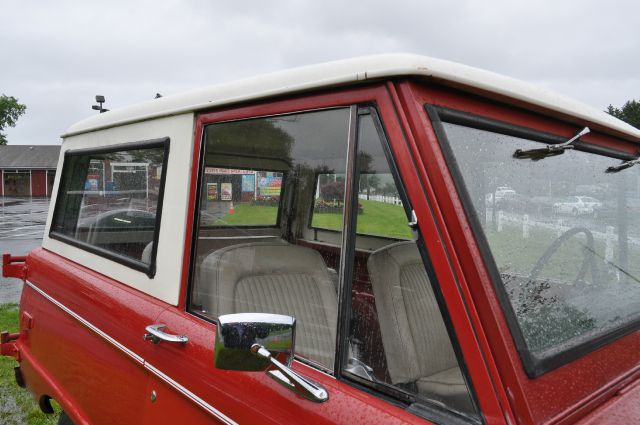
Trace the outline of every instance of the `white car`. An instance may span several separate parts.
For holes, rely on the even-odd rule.
[[[602,203],[594,198],[586,196],[568,196],[561,201],[555,203],[553,207],[556,213],[565,214],[570,214],[574,216],[585,215],[597,215],[597,211],[602,207]]]

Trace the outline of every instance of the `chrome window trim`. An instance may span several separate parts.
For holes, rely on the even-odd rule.
[[[164,373],[146,361],[140,356],[97,327],[38,287],[33,283],[26,279],[25,284],[66,313],[75,319],[133,360],[158,378],[172,387],[201,408],[225,423],[233,425],[237,425],[237,423],[212,406]]]

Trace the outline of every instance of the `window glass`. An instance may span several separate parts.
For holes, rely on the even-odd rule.
[[[360,127],[359,143],[367,145],[367,150],[360,150],[358,154],[359,180],[358,178],[357,233],[399,239],[411,239],[411,231],[406,225],[406,215],[395,184],[370,116],[365,116],[361,121],[368,124]],[[343,176],[324,174],[318,174],[316,181],[317,186],[311,227],[337,230],[342,228],[341,210],[344,193]]]
[[[638,319],[640,310],[640,170],[634,167],[615,173],[606,172],[608,167],[619,164],[619,160],[587,152],[572,150],[536,161],[513,158],[515,149],[540,149],[544,144],[481,130],[445,123],[444,127],[474,209],[492,253],[504,287],[529,350],[539,357],[551,355],[594,339],[603,333]]]
[[[321,111],[213,124],[205,128],[204,168],[201,172],[200,206],[190,311],[212,320],[220,315],[234,313],[275,313],[296,317],[296,356],[326,370],[333,368],[337,325],[337,272],[340,255],[340,234],[337,242],[306,234],[315,194],[317,175],[328,176],[336,182],[335,206],[343,205],[346,161],[349,109],[334,109]],[[342,222],[341,206],[335,211],[337,222]]]
[[[87,250],[97,249],[102,254],[115,254],[120,258],[125,258],[147,266],[151,264],[153,242],[157,231],[157,221],[163,171],[163,165],[166,155],[165,143],[146,144],[142,148],[89,152],[68,152],[65,156],[61,182],[50,235],[55,238],[62,238],[69,242],[78,243]]]
[[[363,211],[356,215],[358,234],[353,259],[352,303],[348,361],[344,370],[347,374],[376,386],[405,394],[403,398],[419,403],[434,403],[467,416],[474,416],[476,411],[463,374],[460,368],[432,287],[433,282],[427,274],[420,251],[409,230],[407,215],[398,196],[398,190],[382,147],[383,140],[379,137],[371,115],[360,116],[358,139],[360,164],[359,187],[359,201],[363,206]],[[388,186],[387,195],[378,195],[374,188]],[[369,250],[361,247],[377,244],[377,249]],[[372,176],[380,177],[380,182],[371,181]],[[374,216],[376,220],[366,220],[367,214]],[[376,208],[387,209],[378,214]]]

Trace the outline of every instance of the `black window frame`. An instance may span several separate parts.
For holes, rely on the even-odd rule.
[[[155,277],[157,265],[156,261],[163,206],[167,169],[170,147],[170,137],[164,137],[149,140],[111,145],[99,148],[92,148],[72,149],[64,151],[64,159],[49,233],[49,238],[59,241],[144,273],[151,279]],[[152,249],[150,263],[148,264],[124,255],[79,240],[53,230],[54,225],[58,220],[64,196],[63,192],[68,182],[68,158],[98,154],[102,154],[149,149],[162,148],[163,152],[162,170],[156,206],[156,216]]]
[[[573,361],[639,329],[640,325],[640,318],[597,334],[594,338],[582,341],[563,350],[557,350],[549,355],[543,356],[537,355],[528,348],[511,302],[504,285],[487,239],[467,188],[443,124],[447,123],[519,138],[544,144],[558,144],[566,142],[567,138],[550,133],[458,110],[426,103],[424,107],[430,120],[454,183],[475,240],[487,270],[524,369],[529,378],[534,379]],[[634,155],[579,140],[573,143],[575,150],[605,156],[624,161],[635,159]]]

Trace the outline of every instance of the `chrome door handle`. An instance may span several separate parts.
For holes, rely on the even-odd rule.
[[[188,337],[184,335],[176,335],[168,334],[162,331],[167,325],[161,324],[153,324],[155,325],[150,325],[145,328],[146,332],[143,337],[144,340],[151,340],[154,344],[158,344],[161,341],[169,342],[178,343],[184,344],[188,342]]]

